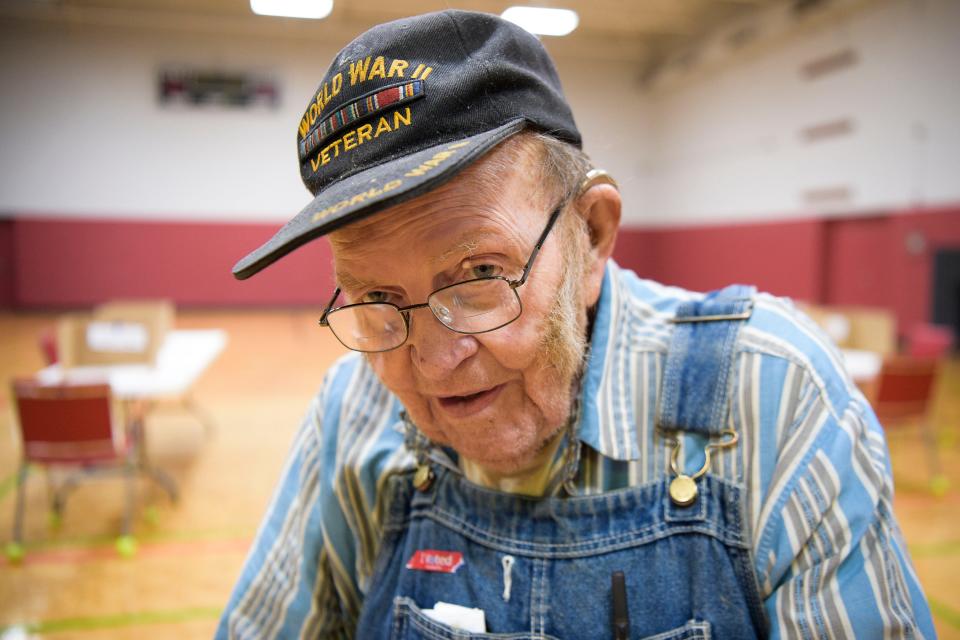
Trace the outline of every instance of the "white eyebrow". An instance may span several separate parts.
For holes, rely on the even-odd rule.
[[[366,288],[374,285],[373,282],[363,280],[346,271],[340,270],[336,270],[336,280],[340,289],[343,290],[356,290]]]
[[[450,248],[431,260],[431,266],[443,265],[447,263],[452,257],[463,254],[471,254],[476,251],[481,239],[486,236],[493,235],[489,232],[483,233],[470,232],[462,235]]]
[[[506,238],[496,231],[491,229],[481,229],[466,232],[459,236],[452,244],[451,248],[431,260],[431,266],[441,266],[447,263],[452,257],[461,255],[468,256],[474,254],[477,250],[482,241],[492,237],[499,240],[499,247],[503,248],[507,247],[512,248],[518,247],[512,238]]]
[[[475,253],[481,242],[489,237],[501,237],[496,231],[488,229],[466,231],[455,240],[450,248],[429,261],[432,267],[446,265],[450,259],[456,256],[468,256]],[[345,270],[336,270],[335,274],[338,285],[342,290],[356,290],[379,286],[376,282],[362,279]],[[504,243],[513,244],[510,240],[504,240]]]

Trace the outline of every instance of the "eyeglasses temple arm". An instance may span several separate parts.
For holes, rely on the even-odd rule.
[[[512,282],[511,285],[515,288],[524,284],[535,260],[545,241],[566,203],[566,200],[552,212],[545,228],[538,240],[525,266],[520,279]]]
[[[339,287],[337,287],[334,292],[332,296],[326,306],[318,322],[320,326],[328,326],[327,317],[331,310],[334,303],[339,295],[341,291]]]

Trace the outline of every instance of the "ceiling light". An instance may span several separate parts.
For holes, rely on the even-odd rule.
[[[321,19],[326,17],[332,12],[333,0],[250,0],[250,5],[253,12],[259,15],[314,19]]]
[[[561,36],[571,33],[578,26],[579,20],[578,15],[574,10],[536,7],[513,6],[507,9],[501,14],[502,18],[518,25],[531,33],[540,35]]]

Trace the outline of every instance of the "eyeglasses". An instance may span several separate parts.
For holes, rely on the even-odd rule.
[[[452,331],[463,334],[480,334],[501,328],[515,321],[522,314],[522,305],[517,289],[524,284],[541,248],[568,200],[564,199],[552,212],[529,258],[519,279],[511,280],[501,276],[489,276],[469,280],[442,287],[429,295],[426,302],[402,307],[386,302],[364,302],[332,308],[341,291],[338,286],[319,320],[320,326],[329,327],[337,339],[346,347],[352,350],[371,353],[389,351],[403,345],[409,336],[410,312],[425,307],[429,308],[437,320]]]

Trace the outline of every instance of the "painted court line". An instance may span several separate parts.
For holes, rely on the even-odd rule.
[[[908,549],[912,557],[933,557],[945,555],[955,555],[960,553],[960,541],[954,540],[949,540],[945,541],[920,544],[909,544]]]
[[[174,554],[183,555],[195,555],[201,553],[245,553],[252,542],[252,532],[247,529],[228,529],[230,530],[155,533],[137,536],[138,548],[135,558],[149,558]],[[43,541],[26,544],[26,554],[19,565],[61,563],[77,563],[118,559],[115,545],[116,537],[106,535],[65,540]],[[10,564],[4,557],[0,562],[0,566]]]
[[[71,631],[87,631],[154,624],[187,622],[198,620],[210,620],[219,618],[222,609],[218,607],[198,607],[168,611],[150,611],[100,616],[81,617],[23,623],[0,627],[0,635],[16,630],[31,634],[38,634]]]
[[[160,557],[173,555],[180,556],[217,553],[246,553],[252,541],[249,537],[231,540],[225,540],[166,542],[140,544],[135,555],[130,560],[134,561],[141,559]],[[46,564],[78,563],[109,560],[127,560],[119,557],[112,544],[93,547],[79,547],[29,551],[20,563],[23,566]]]
[[[217,540],[241,538],[251,538],[256,530],[255,526],[249,528],[243,527],[234,527],[219,529],[184,531],[159,531],[145,532],[134,535],[140,543],[149,543],[187,541]],[[116,534],[99,534],[90,536],[66,537],[49,540],[41,540],[26,543],[27,548],[36,550],[54,548],[107,546],[113,544],[116,539]]]
[[[932,614],[937,620],[946,624],[955,629],[960,629],[960,612],[953,608],[939,601],[928,596],[928,601]]]

